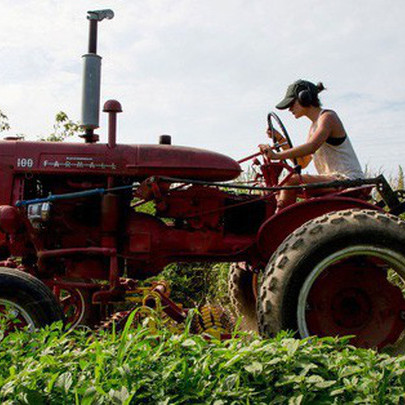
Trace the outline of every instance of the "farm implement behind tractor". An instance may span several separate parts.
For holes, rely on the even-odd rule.
[[[140,314],[144,308],[160,309],[163,315],[180,324],[185,322],[188,310],[170,299],[169,287],[165,282],[147,281],[161,272],[170,263],[184,262],[231,263],[229,281],[231,299],[246,329],[259,330],[263,336],[271,336],[283,329],[297,330],[297,336],[353,335],[354,345],[381,349],[392,346],[396,351],[404,351],[405,302],[401,289],[405,273],[405,224],[397,216],[405,211],[404,191],[393,191],[383,177],[286,187],[287,179],[302,172],[298,162],[272,162],[258,152],[239,161],[215,152],[194,148],[172,145],[170,136],[161,136],[158,144],[116,144],[117,114],[123,111],[118,100],[107,100],[103,109],[108,115],[108,144],[100,143],[94,131],[99,127],[100,58],[97,54],[97,30],[99,21],[114,17],[110,10],[89,12],[90,29],[89,52],[84,57],[83,110],[82,115],[84,143],[27,142],[10,138],[0,142],[0,313],[5,334],[22,327],[35,328],[63,319],[73,327],[80,325],[109,328],[113,322],[122,323],[135,308]],[[224,313],[213,307],[202,307],[193,324],[196,333],[208,332],[222,338],[229,334],[228,321]],[[276,213],[276,195],[282,188],[296,188],[300,191],[299,201]],[[269,129],[276,123],[285,137],[282,142],[273,142],[273,148],[293,147],[287,132],[274,112],[268,115]],[[241,175],[241,163],[250,162],[255,174],[252,180],[243,184],[235,181]],[[378,203],[370,197],[373,188],[382,197]],[[142,212],[145,204],[153,207],[153,213]]]

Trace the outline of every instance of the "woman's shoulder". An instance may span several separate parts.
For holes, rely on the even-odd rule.
[[[338,116],[336,112],[334,110],[330,109],[321,109],[319,116],[333,116],[337,117]]]
[[[338,115],[334,110],[326,109],[322,110],[319,117],[320,122],[331,130],[331,137],[336,137],[340,138],[341,137],[346,136],[346,132],[344,128],[343,124]]]
[[[339,117],[337,113],[333,110],[329,109],[322,109],[319,116],[319,120],[325,122],[330,122],[330,123],[334,122],[339,123],[341,122]]]

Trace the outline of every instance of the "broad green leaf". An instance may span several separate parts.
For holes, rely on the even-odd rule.
[[[190,338],[191,339],[186,339],[185,341],[181,343],[181,346],[186,347],[198,346],[197,345],[197,344],[194,340]]]
[[[70,372],[64,372],[66,373],[62,373],[57,379],[55,383],[55,386],[60,387],[64,389],[65,393],[69,393],[68,392],[73,382],[72,375]]]
[[[295,396],[290,398],[288,402],[288,405],[300,405],[302,403],[304,396],[305,395],[301,394],[297,396]]]
[[[251,373],[261,373],[263,370],[263,365],[260,363],[256,361],[255,361],[250,364],[245,366],[245,370]]]

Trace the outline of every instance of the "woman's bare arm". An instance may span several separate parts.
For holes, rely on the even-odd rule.
[[[279,152],[275,152],[268,147],[268,145],[260,145],[261,150],[267,153],[269,159],[280,160],[298,158],[313,154],[324,143],[331,133],[334,121],[334,117],[328,114],[323,114],[318,120],[318,126],[310,136],[308,141],[301,145],[288,149]]]

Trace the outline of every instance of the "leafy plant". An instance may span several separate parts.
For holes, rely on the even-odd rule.
[[[332,338],[296,340],[287,332],[265,341],[256,335],[241,334],[227,341],[207,340],[200,336],[191,335],[188,327],[181,335],[171,334],[157,319],[153,329],[149,328],[147,318],[142,325],[131,326],[130,319],[122,333],[108,332],[97,334],[86,331],[64,332],[60,324],[31,334],[20,332],[10,334],[0,342],[0,400],[2,404],[24,403],[29,404],[208,404],[339,404],[343,403],[376,404],[397,404],[405,401],[405,357],[392,357],[369,350],[357,349],[347,344],[347,339]]]
[[[229,307],[229,300],[227,282],[227,276],[229,268],[229,263],[219,263],[215,264],[203,263],[175,263],[166,267],[159,277],[160,278],[169,281],[172,289],[171,297],[174,301],[182,303],[187,307],[209,303],[225,307]]]
[[[40,139],[43,141],[56,142],[61,142],[80,133],[80,124],[70,119],[66,113],[62,111],[58,112],[55,117],[55,122],[53,126],[53,132],[49,135]]]
[[[7,131],[11,128],[10,127],[7,115],[5,114],[0,110],[0,132]]]

